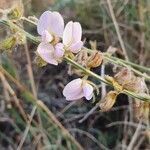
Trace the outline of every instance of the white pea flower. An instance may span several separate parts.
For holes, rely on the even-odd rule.
[[[80,78],[79,78],[77,79],[76,79],[68,83],[65,87],[63,91],[63,94],[66,98],[66,100],[71,101],[81,99],[83,97],[84,97],[88,100],[90,100],[92,98],[93,94],[93,88],[87,81]]]

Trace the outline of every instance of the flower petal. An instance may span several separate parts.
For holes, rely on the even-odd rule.
[[[52,12],[51,23],[51,28],[52,32],[54,32],[58,37],[62,37],[64,29],[64,21],[61,15],[59,14],[61,13],[56,12]]]
[[[53,40],[53,36],[46,30],[42,33],[42,41],[48,43],[52,41]]]
[[[64,45],[69,46],[70,43],[71,45],[72,40],[72,36],[73,22],[71,21],[67,23],[64,30],[63,35],[63,43]]]
[[[74,53],[78,53],[81,49],[83,46],[83,42],[81,41],[77,42],[76,43],[71,45],[70,50]]]
[[[81,91],[81,92],[75,95],[75,94],[70,95],[66,97],[66,100],[71,101],[76,100],[80,100],[83,96],[84,98],[83,91]]]
[[[43,34],[45,30],[48,30],[51,25],[51,16],[52,12],[50,11],[45,11],[40,17],[38,21],[37,28],[38,33],[41,35]]]
[[[55,57],[59,58],[63,57],[65,51],[64,51],[63,47],[64,47],[62,43],[59,43],[55,45],[55,52],[54,53]]]
[[[92,98],[93,94],[93,88],[90,84],[86,83],[84,83],[83,88],[83,92],[86,99],[89,100]]]
[[[64,21],[61,15],[57,12],[45,11],[41,16],[38,22],[37,26],[37,30],[40,35],[42,35],[45,30],[46,30],[50,33],[55,35],[55,33],[58,37],[62,37],[63,32],[64,28]]]
[[[54,57],[54,53],[53,55],[54,51],[54,48],[51,44],[47,43],[40,43],[37,49],[37,51],[40,57],[45,61],[50,64],[57,65],[58,65],[58,63],[56,59]]]
[[[73,36],[72,34],[73,38],[73,43],[75,43],[79,41],[81,41],[82,31],[81,24],[78,22],[74,22],[73,27],[73,34],[72,32]]]
[[[69,21],[71,22],[68,22],[64,30],[63,37],[63,44],[67,46],[68,46],[77,42],[81,41],[82,31],[82,30],[81,26],[79,22],[75,22]]]
[[[65,87],[63,91],[63,94],[66,98],[66,100],[77,100],[83,97],[82,83],[82,79],[78,78],[79,79],[76,79],[68,83]]]

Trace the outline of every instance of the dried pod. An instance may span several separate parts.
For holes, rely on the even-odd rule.
[[[118,72],[114,77],[114,78],[118,83],[122,85],[130,83],[133,79],[134,80],[135,77],[132,71],[127,68],[122,68],[124,69],[120,69],[122,70]]]
[[[146,123],[150,121],[150,106],[149,102],[144,102],[137,99],[135,101],[134,99],[133,107],[134,115],[135,119],[139,120],[142,119],[144,123]]]
[[[103,60],[103,54],[100,52],[97,51],[93,53],[92,54],[87,61],[87,67],[91,68],[95,68],[101,65]]]
[[[116,99],[119,93],[116,91],[111,91],[107,93],[107,94],[102,101],[99,106],[100,106],[100,107],[103,112],[108,111],[112,108],[116,101]]]
[[[136,78],[132,78],[134,79],[132,80],[128,83],[124,84],[124,87],[129,90],[132,91],[136,92],[145,93],[147,91],[147,87],[145,82],[143,78],[138,77],[134,77]]]
[[[148,91],[147,87],[143,78],[137,77],[132,73],[134,72],[131,72],[131,70],[125,68],[120,71],[120,72],[115,75],[115,80],[120,84],[126,89],[137,93],[141,93],[143,94],[147,92]],[[133,106],[133,111],[134,117],[137,121],[138,120],[142,119],[142,122],[147,123],[150,119],[150,104],[148,102],[144,102],[137,99],[135,101],[134,99]]]
[[[123,86],[123,88],[127,89],[131,91],[136,92],[145,93],[145,92],[147,89],[145,82],[143,78],[137,77],[134,75],[132,71],[126,68],[123,68],[121,71],[116,74],[114,78],[119,84]]]

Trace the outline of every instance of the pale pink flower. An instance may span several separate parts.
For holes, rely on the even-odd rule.
[[[66,26],[64,30],[64,21],[61,15],[57,12],[45,11],[41,16],[38,22],[37,29],[38,33],[41,35],[42,41],[40,45],[38,46],[37,51],[39,55],[42,59],[48,63],[55,65],[59,65],[58,64],[61,60],[63,57],[65,49],[66,50],[68,51],[68,50],[74,53],[78,53],[81,49],[83,45],[83,43],[81,40],[82,33],[82,29],[80,23],[70,21]],[[60,38],[64,39],[63,40],[62,43],[58,43]]]
[[[64,50],[62,48],[63,45],[60,43],[56,44],[55,47],[48,43],[40,43],[37,49],[37,51],[41,58],[46,62],[50,64],[57,65],[59,65],[57,64],[61,61],[61,57],[62,58],[64,54]]]
[[[63,42],[65,49],[69,50],[74,53],[78,53],[81,49],[83,45],[83,42],[81,40],[82,34],[82,30],[81,26],[79,22],[74,22],[70,21],[70,23],[69,21],[65,27],[63,34]]]
[[[42,38],[42,42],[39,45],[37,49],[37,51],[39,55],[42,59],[48,63],[55,65],[59,65],[58,64],[63,56],[64,54],[63,44],[57,42],[60,41],[56,39],[60,39],[58,38],[62,37],[64,28],[64,21],[61,15],[57,12],[45,11],[41,16],[38,22],[37,29],[38,33],[40,34]]]
[[[64,29],[64,21],[61,15],[57,12],[45,11],[41,16],[39,19],[37,26],[37,30],[39,34],[40,34],[42,38],[42,42],[46,42],[47,43],[51,42],[56,38],[62,37]]]
[[[70,100],[69,101],[81,99],[83,97],[84,97],[88,100],[90,100],[92,98],[93,94],[93,88],[87,81],[80,78],[76,79],[68,83],[65,87],[63,91],[63,94],[66,98],[66,100]]]

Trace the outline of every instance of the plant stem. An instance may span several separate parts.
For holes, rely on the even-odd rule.
[[[37,44],[41,41],[39,40],[38,39],[38,38],[34,36],[33,36],[29,33],[23,30],[23,29],[12,22],[8,20],[0,20],[0,24],[1,23],[7,26],[8,26],[13,29],[17,29],[16,30],[21,32],[26,35],[26,37],[32,41],[33,43]]]
[[[125,46],[125,45],[121,36],[119,27],[114,13],[112,5],[110,0],[107,0],[108,7],[110,12],[111,17],[114,24],[117,35],[122,49],[126,60],[128,61],[129,59]]]
[[[129,61],[126,61],[122,59],[117,58],[112,56],[108,56],[108,54],[103,55],[106,57],[104,58],[109,58],[115,60],[116,62],[116,60],[123,63],[127,65],[129,65],[140,70],[144,72],[149,72],[150,74],[150,68],[146,67],[133,63]]]
[[[104,79],[100,76],[89,70],[80,65],[74,61],[67,57],[65,57],[65,60],[71,64],[75,67],[82,70],[83,71],[91,76],[92,76],[102,82],[104,82],[104,83],[113,87],[113,86],[110,82],[105,79]],[[0,20],[0,23],[2,23],[6,25],[11,27],[12,28],[16,29],[21,32],[25,34],[27,37],[28,38],[32,41],[37,44],[40,42],[37,37],[35,37],[30,34],[19,27],[10,21],[6,20]],[[145,101],[150,102],[150,96],[146,94],[140,94],[129,91],[124,89],[122,92],[123,93],[128,95],[134,98],[135,98]]]
[[[4,24],[11,27],[12,28],[16,29],[21,32],[25,34],[27,38],[33,42],[33,43],[38,44],[40,43],[40,40],[36,37],[25,31],[21,28],[15,24],[8,20],[0,20],[0,23]],[[138,69],[142,71],[149,72],[150,74],[150,68],[139,65],[132,62],[117,58],[112,56],[108,56],[107,52],[104,56],[106,57],[104,58],[108,57],[115,60],[118,60],[123,63],[129,65]],[[92,50],[85,47],[83,47],[87,50],[92,51]],[[119,62],[118,65],[120,65]]]
[[[121,59],[118,58],[110,55],[111,54],[104,52],[106,53],[102,53],[104,54],[104,59],[105,59],[113,63],[121,66],[125,66],[125,68],[127,64],[128,65],[131,67],[137,68],[137,69],[142,71],[145,72],[149,72],[150,74],[150,68],[139,65],[134,63],[130,61],[128,61]],[[93,50],[86,47],[83,47],[84,49],[88,51],[88,53],[92,53]]]
[[[113,63],[114,64],[115,64],[129,68],[138,75],[145,78],[147,81],[150,81],[150,76],[148,76],[148,75],[137,70],[129,66],[121,61],[122,60],[117,58],[117,60],[114,56],[112,59],[112,57],[107,55],[106,53],[105,56],[104,56],[107,61],[108,59],[108,61]]]
[[[104,82],[104,83],[113,87],[112,83],[111,83],[105,79],[89,70],[85,68],[71,59],[67,57],[65,57],[65,60],[71,64],[75,67],[83,71],[87,74],[94,77],[94,78],[100,80],[98,81]],[[134,98],[137,98],[144,101],[150,102],[150,96],[145,94],[140,94],[129,91],[125,89],[120,93],[122,93],[126,94]]]

